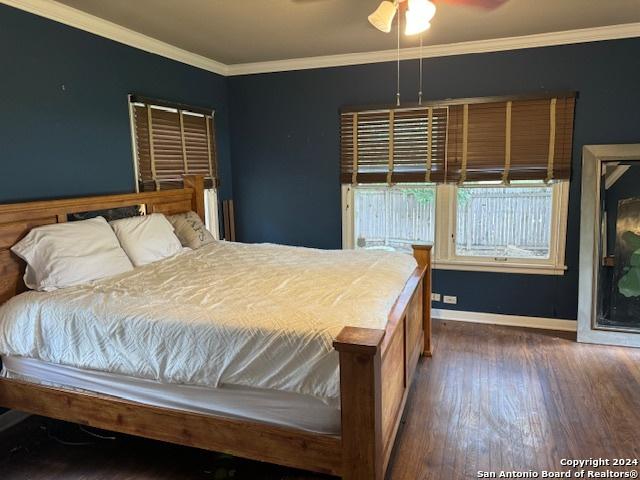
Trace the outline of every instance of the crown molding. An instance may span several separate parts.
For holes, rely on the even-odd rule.
[[[195,53],[190,52],[98,17],[60,3],[54,0],[0,0],[0,3],[44,17],[136,48],[225,76],[231,76],[333,67],[395,61],[397,57],[397,50],[388,50],[299,58],[283,60],[235,64],[228,65]],[[640,37],[640,22],[512,37],[427,46],[422,48],[422,57],[426,58],[502,51],[638,37]],[[401,49],[400,60],[420,59],[421,53],[418,47]]]
[[[422,50],[422,57],[426,58],[492,52],[580,43],[627,38],[640,37],[640,22],[632,23],[529,35],[428,46],[424,46]],[[388,50],[312,57],[273,61],[229,65],[227,75],[241,75],[344,66],[395,61],[397,57],[397,50]],[[400,49],[400,60],[418,59],[421,55],[420,47]]]
[[[228,75],[228,66],[212,59],[185,50],[132,30],[109,21],[68,6],[53,0],[0,0],[0,3],[80,29],[111,40],[124,44],[186,64],[222,75]]]

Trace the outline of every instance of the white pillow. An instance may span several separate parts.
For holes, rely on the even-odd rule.
[[[48,225],[32,229],[27,236],[11,248],[13,252],[27,262],[27,269],[24,278],[25,283],[28,288],[41,291],[51,291],[96,280],[132,270],[133,266],[120,246],[115,235],[103,217],[97,217],[89,220]]]
[[[163,214],[153,214],[145,216],[133,217],[110,222],[113,229],[122,247],[135,267],[148,264],[176,254],[182,250],[182,245],[174,233],[174,228]]]

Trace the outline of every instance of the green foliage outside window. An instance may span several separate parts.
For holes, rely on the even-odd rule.
[[[461,188],[457,188],[457,200],[459,205],[464,206],[470,199],[472,194],[470,189]]]
[[[434,199],[435,194],[433,188],[410,188],[406,189],[402,189],[405,196],[413,196],[419,204],[426,204],[431,203]]]
[[[630,258],[629,265],[624,267],[625,275],[619,280],[618,285],[619,292],[626,297],[635,297],[640,296],[640,237],[631,231],[627,231],[622,236],[623,241],[633,250]]]

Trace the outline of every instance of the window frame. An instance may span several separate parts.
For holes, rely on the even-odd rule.
[[[342,184],[341,188],[342,208],[342,249],[355,249],[355,197],[353,185],[349,184]],[[435,222],[434,227],[434,238],[436,234],[437,222],[437,205],[438,185],[431,183],[418,184],[414,183],[408,184],[394,184],[390,186],[393,188],[407,189],[425,187],[430,187],[434,189],[434,216]],[[365,184],[360,184],[355,188],[366,189],[377,189],[387,187],[390,185],[367,183]]]
[[[220,229],[219,206],[219,193],[217,188],[214,187],[210,189],[204,189],[205,205],[205,226],[207,229],[213,236],[215,240],[220,240]]]
[[[552,190],[552,210],[549,258],[516,258],[469,256],[456,255],[455,241],[457,222],[457,193],[458,185],[450,184],[439,184],[435,186],[435,227],[433,269],[450,270],[551,275],[563,275],[567,269],[565,261],[566,238],[570,181],[559,181],[551,184]],[[342,244],[344,249],[354,249],[354,185],[344,183],[341,187],[342,219]],[[497,187],[501,184],[481,185],[465,184],[464,187]],[[531,187],[531,184],[514,184],[509,186]],[[365,188],[367,184],[355,186]]]
[[[569,181],[562,181],[551,184],[552,192],[552,209],[549,258],[519,258],[461,255],[457,255],[455,242],[457,233],[457,185],[440,185],[440,195],[436,197],[442,203],[436,207],[436,216],[437,220],[435,250],[434,267],[447,270],[456,270],[558,275],[563,275],[567,268],[565,264],[566,230],[567,226]],[[464,188],[498,187],[499,185],[466,184]],[[513,184],[509,187],[531,188],[532,184]],[[446,211],[446,215],[441,214]]]

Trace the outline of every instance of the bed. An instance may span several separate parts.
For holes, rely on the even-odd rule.
[[[396,254],[343,251],[321,251],[272,245],[244,245],[221,241],[92,285],[50,293],[28,292],[22,283],[24,265],[8,250],[35,226],[67,221],[69,214],[143,204],[145,212],[172,214],[192,210],[204,216],[202,177],[186,176],[185,189],[26,203],[0,206],[0,303],[7,302],[1,338],[4,368],[0,384],[0,406],[107,429],[353,479],[383,479],[419,356],[431,354],[430,301],[430,246],[414,246],[414,259]],[[133,343],[139,344],[135,359],[123,351]]]

